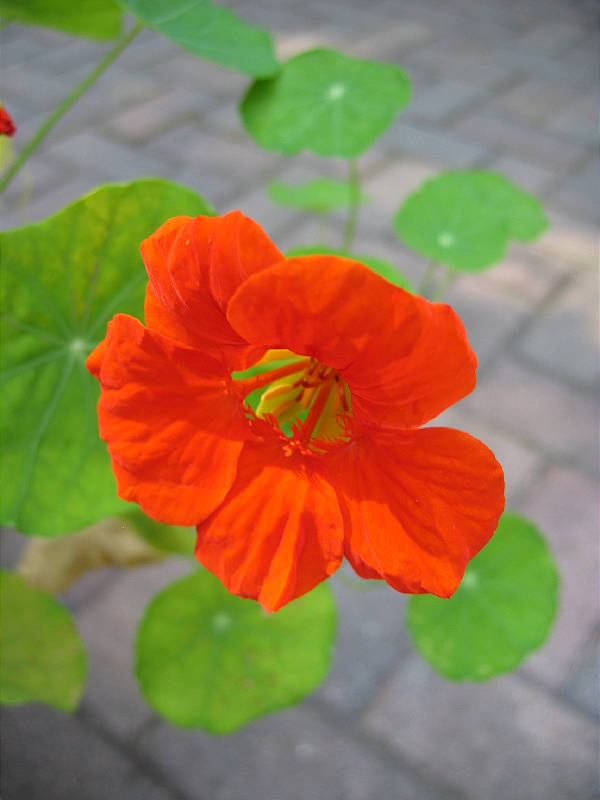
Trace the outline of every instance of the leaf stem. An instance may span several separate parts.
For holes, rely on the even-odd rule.
[[[439,302],[443,300],[454,284],[458,277],[458,273],[452,269],[445,268],[444,273],[438,282],[432,294],[431,298],[432,302]]]
[[[344,231],[342,247],[344,251],[350,251],[355,237],[359,206],[361,193],[360,186],[360,181],[357,163],[355,159],[348,160],[349,174],[349,206]]]
[[[428,264],[426,271],[418,289],[418,293],[424,297],[427,297],[432,287],[438,270],[441,265],[432,259]]]
[[[63,100],[50,116],[40,127],[29,142],[25,146],[18,157],[9,168],[0,181],[0,193],[4,191],[32,154],[51,130],[61,118],[71,107],[94,83],[135,37],[144,26],[140,23],[118,43],[94,69],[71,93],[68,97]]]

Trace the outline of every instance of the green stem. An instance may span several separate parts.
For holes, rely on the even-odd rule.
[[[87,89],[91,87],[94,83],[135,37],[144,26],[139,24],[121,40],[93,70],[54,111],[51,115],[41,126],[32,138],[23,149],[18,157],[6,172],[0,182],[0,193],[4,191],[32,154],[55,125]]]
[[[350,159],[348,163],[349,167],[349,207],[344,230],[343,243],[342,247],[344,251],[350,251],[355,237],[357,221],[361,195],[359,174],[356,159]]]
[[[445,268],[444,272],[433,292],[431,298],[432,302],[439,302],[443,300],[454,284],[458,277],[458,273],[456,271]]]
[[[427,297],[432,287],[436,275],[440,265],[436,262],[432,260],[429,263],[417,292],[424,297]]]

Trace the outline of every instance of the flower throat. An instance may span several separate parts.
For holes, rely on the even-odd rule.
[[[260,361],[244,373],[233,373],[233,377],[244,393],[245,401],[256,417],[276,422],[283,433],[298,440],[305,445],[309,445],[311,439],[334,440],[344,437],[343,416],[350,414],[350,392],[347,385],[336,370],[321,364],[315,358],[299,357],[293,351],[276,349],[268,351]]]

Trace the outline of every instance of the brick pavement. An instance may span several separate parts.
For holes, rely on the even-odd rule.
[[[415,101],[361,162],[371,203],[362,214],[356,251],[395,260],[414,281],[422,275],[421,261],[395,241],[389,218],[404,197],[424,179],[447,167],[484,166],[501,171],[544,199],[552,226],[534,245],[513,245],[502,264],[485,275],[459,278],[449,298],[462,315],[481,362],[480,386],[468,400],[443,416],[444,421],[475,433],[492,445],[505,465],[511,506],[529,515],[546,533],[563,575],[561,612],[548,644],[511,675],[477,686],[451,684],[437,677],[414,653],[403,626],[404,599],[380,586],[361,591],[347,569],[333,580],[341,611],[335,665],[325,684],[299,707],[263,719],[226,738],[173,728],[144,705],[131,674],[131,638],[143,603],[159,588],[188,567],[181,559],[127,573],[101,572],[87,576],[67,596],[91,655],[90,679],[80,711],[73,718],[38,706],[15,708],[3,712],[3,800],[122,800],[377,800],[381,799],[589,800],[596,795],[598,617],[595,609],[597,509],[595,231],[599,210],[594,166],[596,57],[595,6],[582,0],[456,0],[442,5],[433,0],[348,0],[335,4],[240,0],[236,8],[249,20],[273,29],[281,56],[326,43],[354,54],[397,62],[411,72]],[[60,123],[4,198],[3,228],[43,218],[99,183],[154,174],[188,184],[222,211],[238,206],[262,223],[282,249],[315,239],[315,224],[296,212],[271,206],[261,186],[270,178],[297,179],[318,174],[345,175],[345,164],[307,156],[285,159],[259,151],[241,129],[235,108],[247,79],[200,61],[145,31]],[[20,146],[68,90],[100,57],[107,47],[38,29],[10,26],[1,32],[3,69],[0,96],[18,121]],[[14,563],[21,541],[6,533],[2,560]]]

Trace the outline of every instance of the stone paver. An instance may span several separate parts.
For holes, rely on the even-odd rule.
[[[421,664],[416,656],[394,675],[367,715],[364,724],[368,731],[379,736],[402,756],[412,760],[464,792],[465,796],[474,800],[547,800],[551,798],[575,800],[593,800],[597,786],[596,763],[597,727],[588,719],[514,676],[504,677],[482,684],[445,682]]]
[[[414,651],[403,624],[404,600],[386,586],[357,580],[346,565],[332,581],[340,609],[337,649],[331,674],[314,695],[296,708],[267,717],[228,737],[178,729],[159,719],[145,703],[132,675],[134,631],[147,600],[190,566],[180,559],[126,573],[103,569],[88,575],[62,597],[74,614],[90,655],[90,675],[80,712],[73,717],[32,705],[3,712],[2,800],[138,800],[396,800],[590,800],[596,793],[597,702],[596,511],[595,284],[598,215],[596,159],[597,9],[594,1],[420,0],[349,0],[336,4],[282,0],[234,0],[228,4],[249,21],[275,31],[278,56],[283,59],[310,47],[333,46],[360,57],[386,60],[405,68],[413,82],[413,102],[358,164],[371,202],[361,210],[354,252],[391,260],[418,286],[427,264],[395,238],[391,218],[406,196],[443,169],[481,167],[500,171],[544,201],[550,227],[535,243],[512,243],[503,262],[484,274],[460,277],[448,298],[462,316],[481,365],[478,386],[471,396],[433,422],[465,429],[492,447],[505,469],[509,507],[528,515],[546,535],[561,570],[561,610],[548,642],[514,674],[485,684],[453,684],[436,677]],[[290,159],[260,150],[242,128],[237,109],[249,78],[204,62],[146,29],[60,122],[2,199],[3,229],[45,218],[102,182],[157,174],[192,187],[222,212],[237,207],[257,219],[283,250],[323,238],[314,218],[272,205],[264,189],[269,180],[299,181],[323,175],[345,178],[347,164],[305,154]],[[3,30],[0,96],[20,127],[13,144],[19,151],[54,107],[112,46],[13,24]],[[2,532],[2,564],[14,565],[21,545],[17,534]],[[335,213],[327,242],[339,246],[343,215]]]

